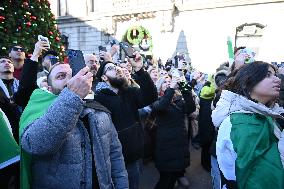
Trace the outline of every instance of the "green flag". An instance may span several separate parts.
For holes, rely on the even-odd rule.
[[[227,39],[227,45],[228,51],[229,61],[231,65],[234,61],[234,52],[231,38],[229,36]]]
[[[46,113],[46,112],[52,103],[53,103],[57,96],[53,94],[46,91],[40,89],[36,89],[31,96],[29,102],[22,115],[20,119],[20,132],[19,130],[20,139],[26,127],[27,126],[35,120],[39,118]],[[30,169],[31,157],[32,156],[27,153],[21,148],[21,160],[20,167],[21,165],[20,174],[20,180],[21,184],[20,188],[23,189],[30,189],[31,181],[31,171]]]
[[[1,169],[10,165],[20,160],[20,151],[19,147],[12,134],[11,127],[8,120],[6,116],[2,111],[0,108],[0,110],[0,155],[0,169]]]

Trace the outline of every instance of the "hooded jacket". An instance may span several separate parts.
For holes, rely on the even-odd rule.
[[[215,126],[219,128],[216,146],[216,153],[219,166],[224,176],[228,180],[236,180],[238,188],[246,189],[249,188],[284,188],[284,170],[281,161],[278,146],[278,138],[282,134],[276,123],[275,118],[284,118],[280,115],[284,110],[276,104],[270,109],[262,104],[254,102],[242,96],[229,91],[224,90],[221,95],[220,99],[217,104],[216,108],[212,113],[212,120]]]
[[[155,86],[148,73],[142,69],[136,73],[135,80],[140,87],[141,88],[132,87],[128,87],[121,90],[117,93],[111,90],[107,83],[100,83],[97,85],[96,92],[94,99],[110,110],[112,119],[115,127],[118,133],[118,136],[122,146],[122,149],[126,164],[132,163],[137,160],[143,158],[144,143],[143,134],[143,129],[140,120],[138,110],[139,109],[149,105],[157,99],[157,91]]]
[[[34,114],[38,114],[39,110],[28,113],[29,106],[33,107],[37,106],[43,109],[47,107],[39,106],[38,100],[42,99],[45,92],[35,91],[21,118],[23,125],[23,132],[20,131],[21,136],[21,147],[25,153],[29,154],[30,158],[25,161],[30,170],[27,174],[31,173],[29,181],[31,188],[39,188],[84,189],[91,188],[95,177],[94,173],[96,173],[100,189],[113,189],[115,188],[124,189],[128,188],[128,178],[122,154],[121,145],[118,139],[116,131],[111,120],[109,112],[106,108],[95,102],[91,104],[86,104],[73,92],[65,88],[49,107],[43,115],[31,122],[27,120]],[[89,125],[85,125],[84,118],[87,118]],[[39,98],[37,99],[32,98],[36,93]],[[96,163],[92,167],[92,161]],[[26,127],[24,123],[28,123]]]

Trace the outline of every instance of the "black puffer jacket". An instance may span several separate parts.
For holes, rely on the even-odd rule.
[[[116,129],[118,133],[119,139],[122,145],[122,149],[126,164],[130,163],[139,159],[143,158],[144,141],[143,136],[143,129],[140,120],[138,110],[139,109],[151,104],[157,99],[157,91],[155,86],[148,73],[141,69],[141,70],[136,73],[135,81],[139,84],[140,88],[130,87],[126,89],[121,91],[117,94],[109,89],[102,89],[95,95],[94,99],[103,105],[111,111],[112,120]]]
[[[183,96],[176,97],[173,101],[175,90],[170,88],[165,91],[165,95],[161,97],[155,102],[154,102],[152,107],[153,112],[156,116],[156,122],[158,126],[157,131],[156,139],[155,162],[156,166],[159,171],[177,171],[182,170],[188,166],[190,162],[190,157],[188,135],[185,123],[185,116],[195,111],[195,104],[190,91],[183,92]]]

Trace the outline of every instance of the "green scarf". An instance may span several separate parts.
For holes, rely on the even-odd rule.
[[[20,151],[19,147],[12,134],[12,131],[8,128],[10,127],[11,129],[11,127],[8,120],[6,116],[2,111],[0,108],[0,110],[0,155],[0,169],[1,169],[10,165],[20,160]]]
[[[284,171],[277,146],[278,140],[274,135],[273,131],[274,129],[274,122],[272,118],[258,114],[253,114],[235,113],[231,115],[232,128],[230,133],[234,149],[237,154],[236,165],[235,167],[237,184],[239,189],[277,189],[284,188]]]
[[[53,103],[57,96],[53,94],[46,91],[39,89],[35,89],[30,98],[29,102],[24,111],[20,119],[20,129],[19,131],[20,139],[26,127],[35,120],[39,118],[46,113],[46,112],[52,103]],[[31,183],[31,169],[30,165],[32,157],[32,156],[27,153],[21,148],[21,152],[20,177],[21,186],[19,187],[22,189],[30,189]]]

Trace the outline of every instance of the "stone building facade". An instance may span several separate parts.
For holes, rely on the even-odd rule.
[[[234,45],[240,46],[244,45],[253,48],[257,53],[257,59],[268,61],[275,61],[279,62],[284,60],[283,54],[277,53],[284,43],[284,37],[282,37],[284,29],[283,23],[279,21],[284,15],[284,1],[278,0],[67,0],[50,0],[52,9],[57,18],[59,28],[62,34],[68,37],[69,48],[82,50],[85,53],[89,53],[98,52],[98,45],[108,46],[111,39],[116,39],[120,41],[128,29],[134,26],[142,26],[148,29],[151,35],[153,43],[153,53],[154,57],[159,58],[164,62],[169,58],[173,57],[178,52],[185,53],[187,61],[191,61],[193,66],[202,71],[207,72],[213,72],[217,66],[228,59],[227,46],[227,38],[231,37]],[[246,23],[253,24],[248,26],[244,25],[243,31],[236,31],[236,28]],[[263,26],[259,29],[257,26]],[[235,40],[237,33],[237,40]]]

